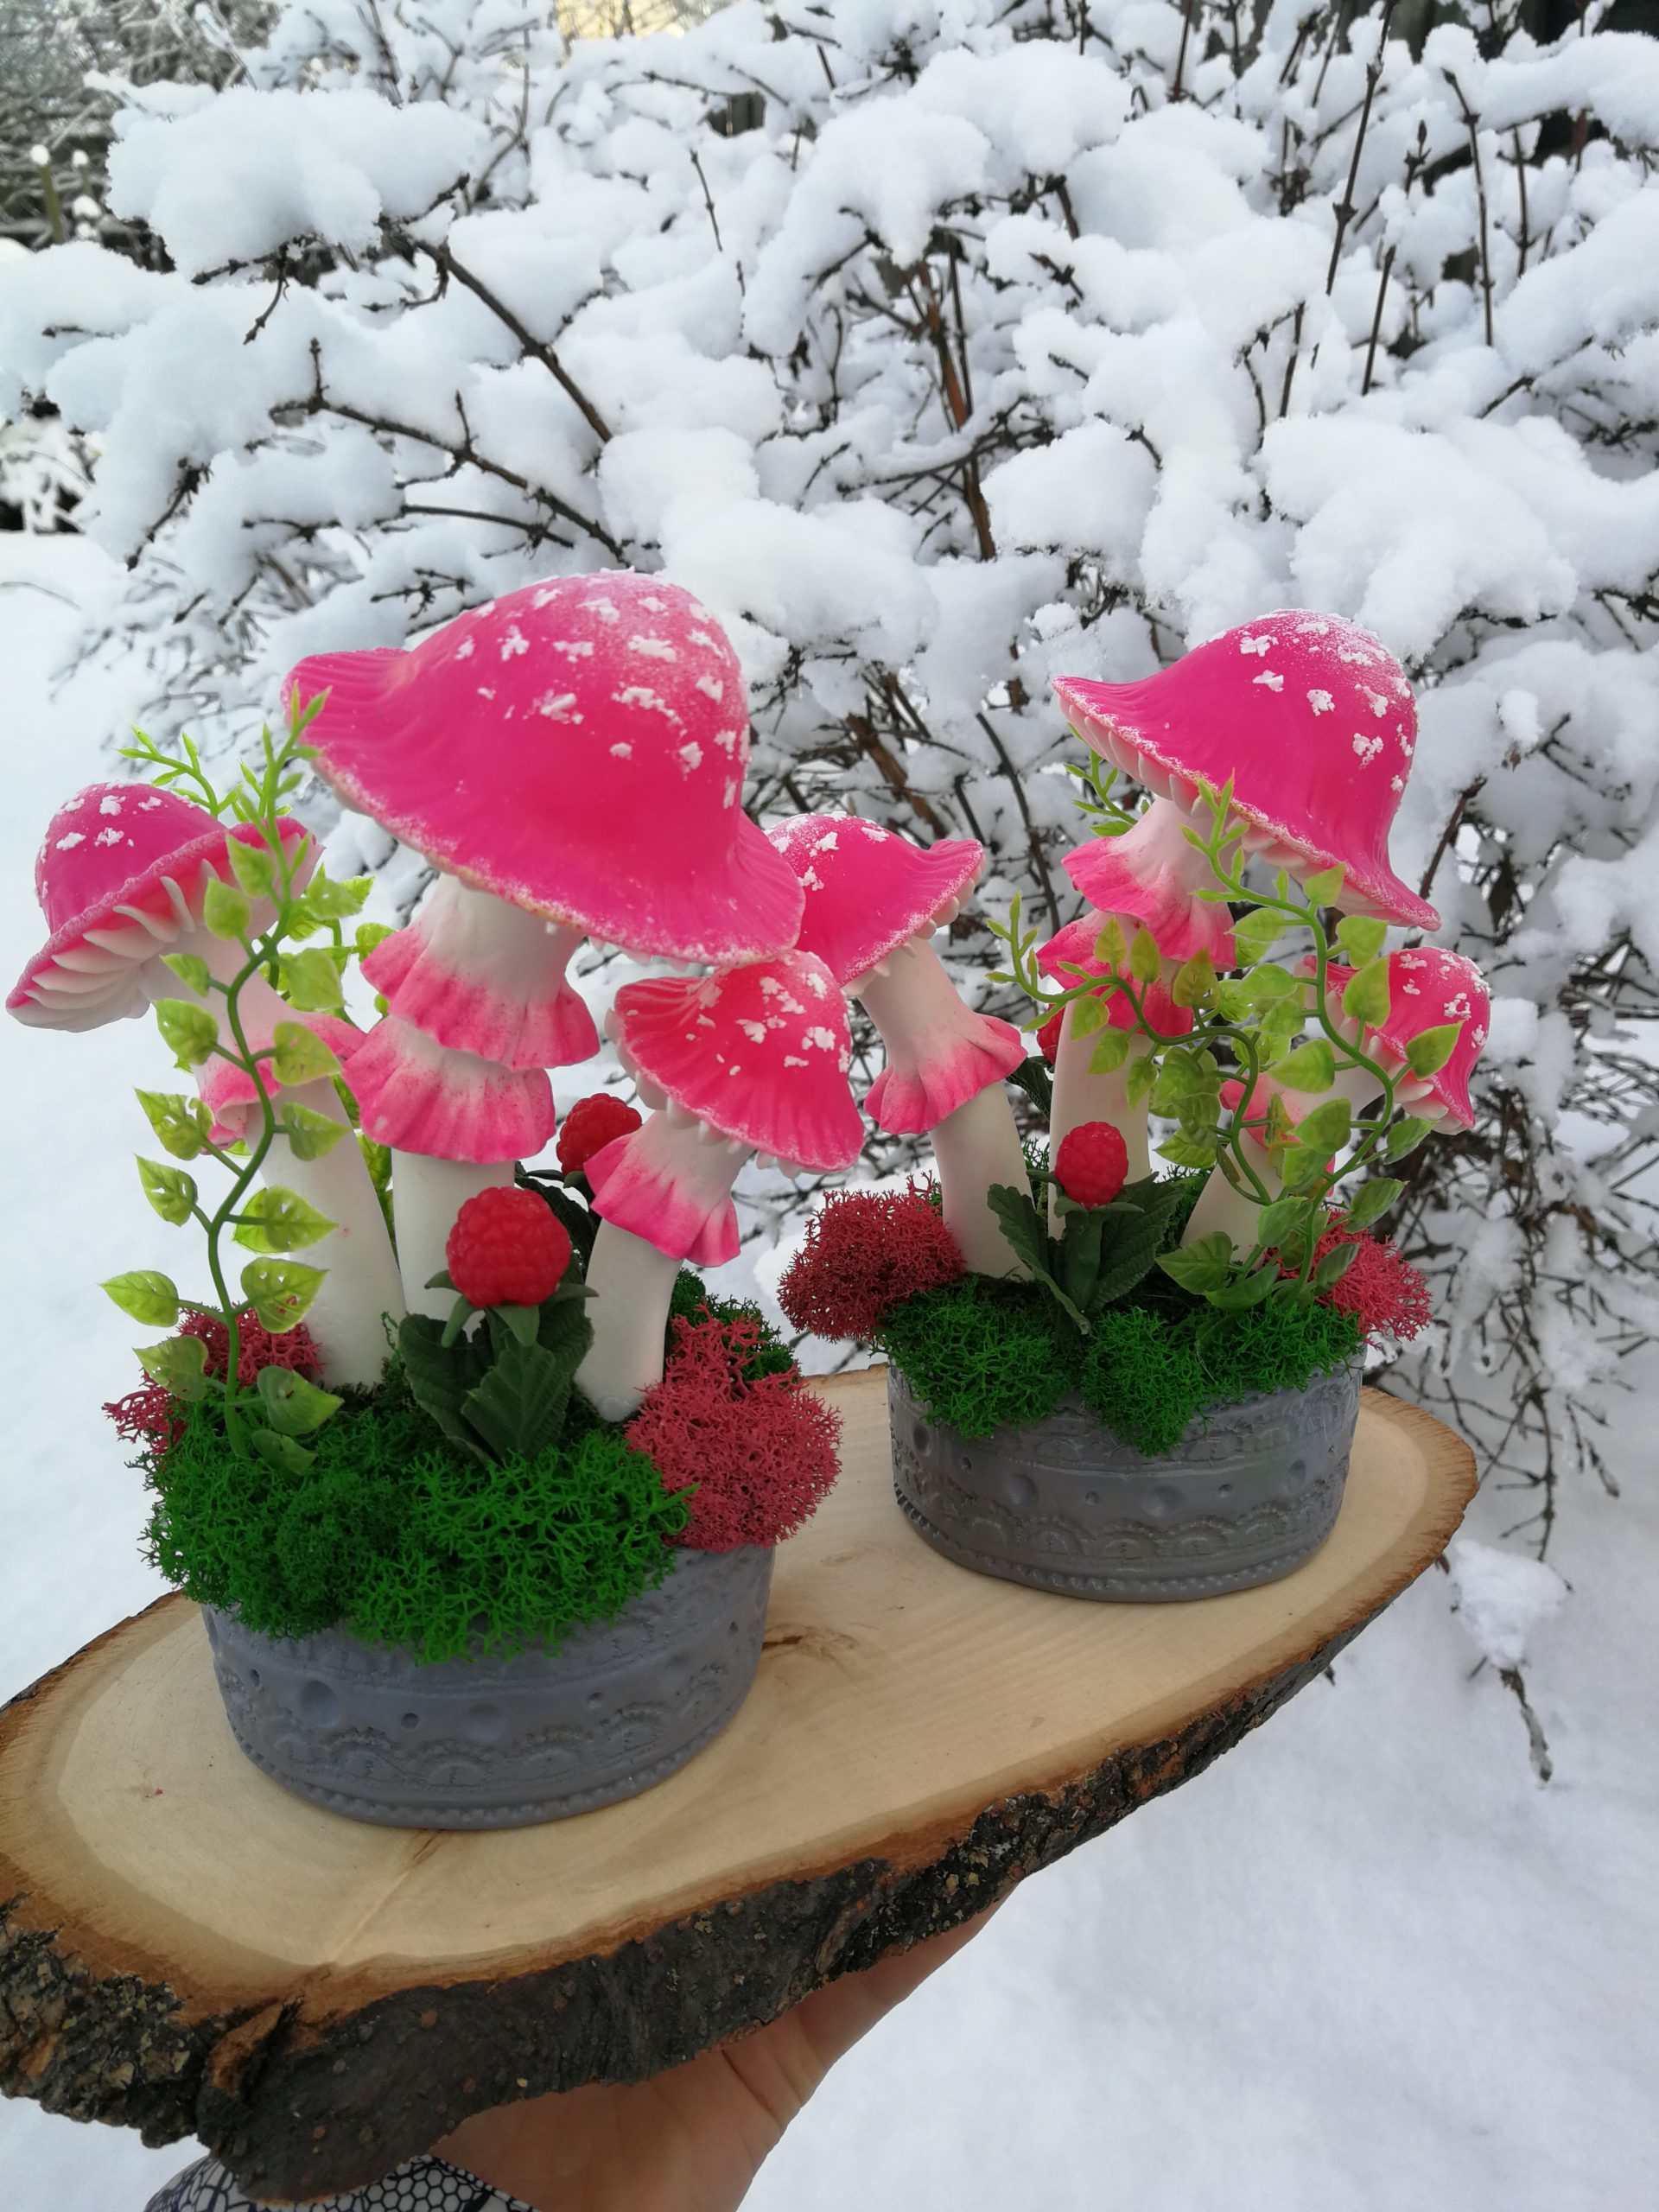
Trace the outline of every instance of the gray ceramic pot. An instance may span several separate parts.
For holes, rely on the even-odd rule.
[[[1066,1406],[1046,1421],[973,1440],[932,1423],[898,1368],[888,1369],[894,1482],[899,1504],[929,1545],[957,1564],[1041,1589],[1103,1600],[1156,1601],[1204,1597],[1264,1584],[1294,1571],[1326,1540],[1337,1519],[1357,1414],[1363,1363],[1310,1384],[1217,1409],[1192,1425],[1171,1454],[1151,1458],[1116,1440],[1081,1406]]]
[[[506,1828],[575,1815],[639,1793],[677,1770],[730,1722],[751,1686],[761,1651],[772,1565],[772,1550],[748,1547],[724,1553],[681,1549],[664,1583],[632,1601],[613,1622],[578,1629],[555,1651],[533,1649],[513,1656],[419,1664],[406,1649],[366,1643],[337,1630],[285,1642],[250,1632],[231,1615],[202,1609],[219,1688],[237,1743],[272,1778],[313,1803],[359,1820],[396,1826],[457,1829]]]

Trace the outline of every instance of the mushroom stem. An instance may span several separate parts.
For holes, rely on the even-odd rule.
[[[1029,1180],[1025,1156],[1006,1090],[1000,1083],[984,1090],[934,1126],[931,1136],[943,1192],[944,1221],[955,1236],[969,1271],[996,1276],[1027,1278],[1030,1271],[1008,1243],[988,1202],[988,1190],[999,1185],[1026,1190]]]
[[[559,925],[445,874],[413,924],[379,944],[364,963],[363,974],[387,999],[390,1009],[445,1046],[466,1051],[514,1070],[570,1065],[588,1058],[598,1047],[598,1034],[588,1006],[566,980],[566,965],[583,940],[581,929]]]
[[[1230,964],[1231,924],[1227,905],[1198,895],[1217,887],[1208,856],[1185,834],[1193,824],[1183,808],[1168,797],[1156,797],[1130,830],[1119,836],[1094,838],[1068,855],[1065,865],[1074,886],[1103,917],[1117,912],[1129,938],[1143,922],[1166,956],[1179,962],[1204,947],[1220,967]]]
[[[392,1207],[397,1241],[397,1264],[407,1310],[437,1319],[446,1319],[454,1306],[454,1291],[429,1287],[432,1276],[447,1269],[446,1243],[461,1205],[485,1189],[510,1186],[513,1179],[514,1163],[457,1161],[394,1149],[391,1155]]]
[[[683,1259],[713,1266],[735,1256],[739,1243],[729,1191],[752,1147],[715,1131],[694,1115],[675,1119],[669,1109],[652,1113],[643,1127],[613,1141],[590,1158],[586,1168],[602,1221],[586,1272],[594,1341],[577,1371],[576,1382],[603,1418],[626,1420],[663,1376],[667,1319],[673,1287]]]

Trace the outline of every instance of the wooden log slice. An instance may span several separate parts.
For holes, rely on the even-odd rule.
[[[0,2085],[64,2114],[137,2126],[151,2144],[199,2133],[259,2196],[319,2196],[382,2174],[483,2107],[554,2088],[641,2078],[768,2020],[826,1981],[957,1923],[1210,1762],[1273,1712],[1441,1553],[1475,1487],[1471,1453],[1419,1409],[1366,1392],[1344,1509],[1331,1541],[1296,1574],[1262,1589],[1184,1605],[1115,1607],[1036,1592],[951,1567],[913,1535],[892,1498],[883,1374],[874,1370],[823,1386],[846,1418],[843,1480],[818,1516],[779,1553],[764,1659],[755,1688],[731,1728],[677,1776],[632,1801],[550,1826],[476,1834],[375,1828],[312,1808],[268,1780],[238,1751],[221,1713],[197,1608],[172,1596],[110,1630],[0,1713]]]

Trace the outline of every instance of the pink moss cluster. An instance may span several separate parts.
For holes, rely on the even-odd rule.
[[[661,1381],[649,1392],[627,1429],[628,1441],[654,1460],[667,1491],[677,1491],[695,1484],[689,1525],[677,1541],[690,1548],[721,1551],[746,1545],[775,1546],[800,1527],[826,1496],[838,1474],[841,1416],[806,1388],[798,1369],[751,1376],[745,1370],[762,1348],[761,1331],[753,1319],[715,1317],[705,1310],[701,1321],[678,1317],[673,1324],[674,1340]]]
[[[1336,1227],[1327,1231],[1316,1248],[1316,1261],[1340,1244],[1353,1244],[1356,1253],[1345,1273],[1322,1296],[1332,1306],[1351,1314],[1368,1341],[1384,1335],[1403,1342],[1414,1338],[1433,1319],[1432,1296],[1423,1275],[1400,1254],[1391,1241]]]
[[[957,1242],[924,1190],[913,1183],[904,1190],[832,1192],[809,1224],[804,1248],[783,1274],[777,1295],[791,1325],[828,1338],[872,1339],[885,1313],[905,1299],[957,1280],[965,1270]]]

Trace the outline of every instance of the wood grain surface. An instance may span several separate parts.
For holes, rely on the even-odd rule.
[[[72,2116],[137,2126],[152,2143],[199,2133],[257,2195],[314,2196],[378,2175],[485,2106],[589,2081],[637,2080],[768,2019],[823,1982],[957,1922],[1205,1764],[1281,1704],[1443,1550],[1475,1487],[1467,1446],[1419,1409],[1366,1392],[1343,1510],[1329,1543],[1296,1574],[1262,1589],[1178,1605],[1096,1605],[967,1573],[937,1557],[912,1533],[892,1498],[883,1372],[875,1369],[823,1385],[845,1417],[842,1481],[812,1523],[779,1552],[760,1675],[732,1727],[677,1776],[633,1800],[562,1822],[493,1834],[407,1831],[355,1824],[293,1798],[241,1757],[224,1721],[197,1609],[175,1596],[109,1631],[0,1712],[0,2086]]]

